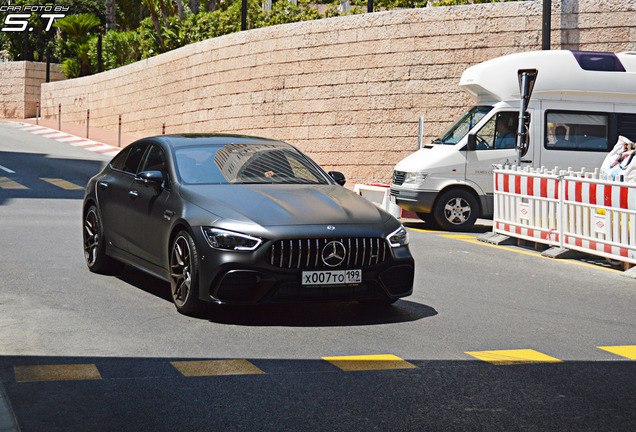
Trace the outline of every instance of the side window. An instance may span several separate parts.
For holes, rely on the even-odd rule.
[[[162,184],[162,188],[168,188],[168,178],[167,163],[165,155],[163,151],[158,145],[153,145],[148,152],[142,165],[139,170],[139,172],[144,171],[161,171],[164,176],[164,180]]]
[[[477,139],[477,150],[500,149],[509,149],[514,148],[515,144],[519,112],[500,112],[493,116],[479,131],[476,135]]]
[[[163,151],[158,145],[153,145],[148,153],[142,166],[139,171],[165,171],[167,168],[166,163],[166,159]]]
[[[122,150],[113,160],[110,164],[111,168],[133,174],[136,173],[144,153],[147,147],[146,145],[131,145]]]
[[[110,168],[118,170],[123,170],[125,165],[126,160],[131,149],[131,147],[130,146],[121,150],[113,159],[110,164]]]
[[[559,150],[603,151],[609,150],[609,114],[595,113],[582,113],[570,112],[548,111],[546,114],[546,119],[545,148]]]

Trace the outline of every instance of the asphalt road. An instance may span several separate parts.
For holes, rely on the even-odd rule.
[[[68,185],[81,186],[102,167],[107,158],[0,124],[0,175],[0,377],[22,431],[324,431],[555,430],[632,431],[636,420],[636,363],[631,359],[636,343],[636,282],[609,268],[579,260],[564,261],[544,258],[531,248],[489,246],[474,239],[490,227],[480,224],[470,233],[431,232],[423,223],[409,224],[412,251],[416,259],[415,294],[386,309],[369,309],[356,304],[287,305],[253,308],[210,308],[199,318],[182,316],[170,303],[169,285],[128,267],[117,276],[94,275],[85,268],[82,249],[81,190]]]

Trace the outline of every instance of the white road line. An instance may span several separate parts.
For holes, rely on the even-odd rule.
[[[8,173],[13,174],[16,172],[12,170],[1,165],[0,164],[0,169]]]
[[[66,137],[67,137],[71,136],[65,133],[56,131],[49,134],[46,134],[42,135],[42,137],[54,139]]]
[[[82,138],[74,136],[70,136],[66,138],[55,139],[58,140],[56,141],[70,143],[74,141],[77,141],[84,140],[84,138]]]
[[[43,135],[45,134],[58,132],[52,129],[46,128],[42,130],[29,131],[31,132],[31,133],[39,135]]]
[[[21,131],[27,131],[29,132],[37,130],[46,129],[45,127],[41,126],[30,126],[28,127],[20,128]]]
[[[91,145],[98,144],[102,144],[95,141],[90,140],[82,138],[82,141],[69,143],[70,144],[74,146]]]

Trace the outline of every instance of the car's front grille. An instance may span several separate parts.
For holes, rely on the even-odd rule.
[[[279,268],[313,269],[359,268],[378,264],[387,260],[390,254],[386,241],[381,238],[348,237],[350,238],[316,238],[281,240],[274,243],[271,248],[270,264]],[[323,260],[323,251],[330,242],[340,242],[346,251],[341,264],[329,266]],[[332,250],[326,250],[324,255],[329,255]]]
[[[393,176],[393,184],[398,185],[398,186],[403,184],[404,180],[405,180],[406,172],[398,171],[394,171]]]

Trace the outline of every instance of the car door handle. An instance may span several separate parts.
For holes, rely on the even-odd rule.
[[[134,200],[135,199],[138,197],[138,191],[134,190],[130,190],[129,193],[129,197]]]
[[[101,181],[99,182],[98,183],[99,188],[104,189],[108,188],[109,184],[107,182]]]
[[[532,160],[522,160],[519,162],[524,163],[532,163]]]

